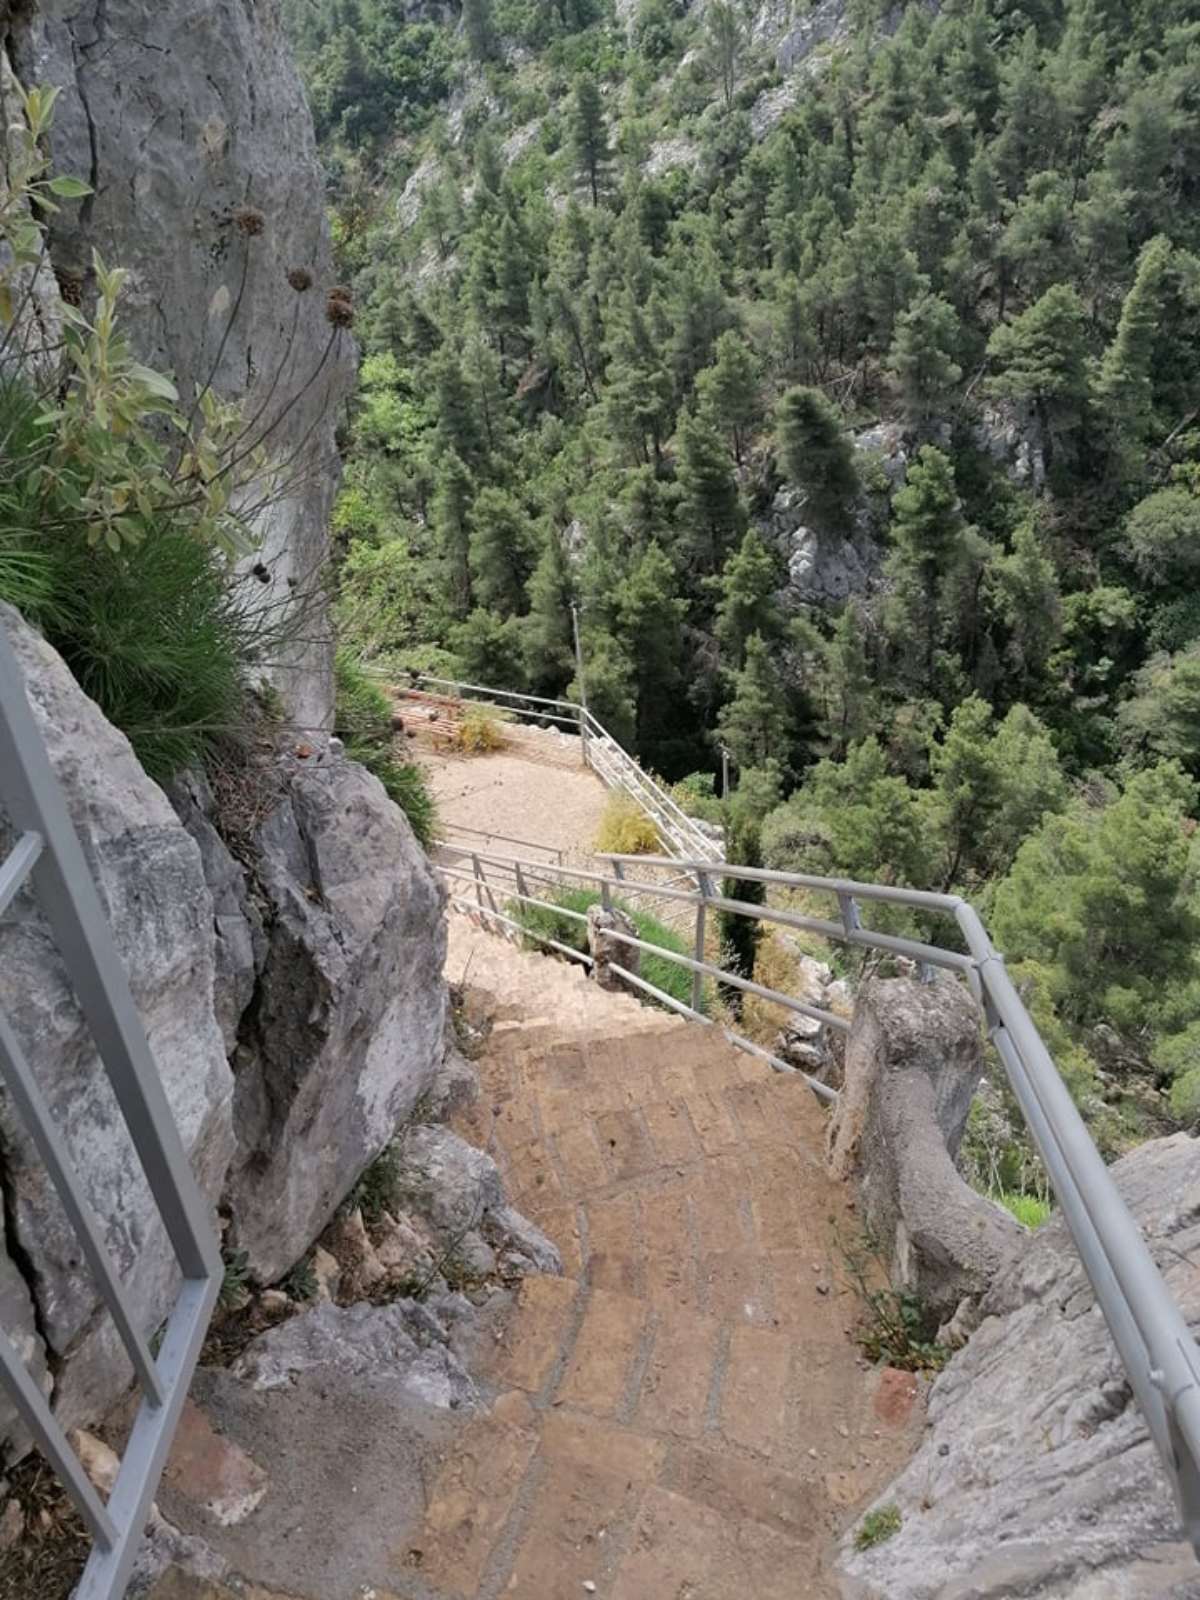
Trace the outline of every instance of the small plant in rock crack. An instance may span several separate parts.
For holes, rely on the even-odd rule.
[[[293,1300],[300,1302],[310,1302],[317,1298],[319,1285],[311,1257],[306,1256],[292,1268],[283,1281],[284,1292]]]
[[[236,1309],[248,1291],[250,1277],[247,1251],[243,1250],[225,1256],[223,1280],[219,1296],[219,1304],[226,1310]]]
[[[916,1293],[893,1288],[887,1282],[886,1269],[869,1240],[854,1248],[838,1240],[847,1273],[862,1302],[863,1316],[856,1337],[860,1347],[871,1360],[911,1372],[936,1372],[946,1365],[950,1352],[936,1341],[937,1317]]]
[[[403,1162],[398,1143],[392,1141],[363,1173],[343,1205],[347,1213],[360,1208],[365,1224],[377,1223],[384,1212],[404,1209]]]
[[[855,1534],[854,1543],[857,1550],[864,1551],[886,1542],[898,1532],[902,1525],[902,1517],[898,1507],[893,1502],[867,1513]]]

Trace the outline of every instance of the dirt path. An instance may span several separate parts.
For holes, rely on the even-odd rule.
[[[580,864],[590,858],[608,792],[589,770],[534,761],[510,752],[468,757],[435,752],[422,748],[418,757],[428,776],[443,822],[493,835],[506,835],[564,852],[565,859]],[[494,836],[495,848],[502,849],[506,841]],[[517,846],[510,853],[522,853]]]

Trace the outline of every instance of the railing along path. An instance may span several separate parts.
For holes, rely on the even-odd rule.
[[[849,1020],[706,960],[710,914],[723,913],[820,936],[833,942],[949,971],[966,983],[981,1006],[987,1029],[1036,1145],[1172,1488],[1186,1536],[1200,1552],[1200,1352],[1014,985],[975,910],[958,896],[743,866],[697,856],[598,855],[599,871],[480,850],[450,834],[439,851],[439,868],[449,884],[451,904],[487,926],[538,943],[590,968],[592,957],[525,926],[517,913],[525,905],[586,924],[586,913],[557,903],[555,896],[570,886],[591,890],[607,909],[631,895],[694,909],[694,950],[690,957],[610,927],[604,937],[672,963],[693,975],[689,1004],[619,964],[609,966],[641,994],[698,1023],[712,1024],[704,1009],[706,983],[728,986],[845,1032]],[[863,906],[899,906],[952,924],[956,938],[944,945],[874,930],[863,924]],[[754,882],[779,895],[829,898],[831,916],[815,916],[782,905],[750,903],[723,892],[715,881]],[[730,1041],[786,1073],[796,1067],[728,1028]],[[636,876],[638,869],[686,873],[691,887]],[[822,1100],[837,1099],[829,1086],[800,1073]]]

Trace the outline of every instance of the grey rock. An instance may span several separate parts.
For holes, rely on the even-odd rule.
[[[844,1546],[839,1563],[845,1594],[861,1600],[1004,1600],[1017,1596],[1051,1596],[1061,1600],[1198,1600],[1200,1571],[1180,1540],[1174,1500],[1075,1250],[1060,1216],[1037,1231],[998,1279],[983,1302],[984,1322],[932,1386],[925,1440],[913,1461],[879,1499],[897,1504],[904,1522],[895,1537],[865,1553]],[[1183,1133],[1140,1146],[1111,1169],[1194,1333],[1200,1319],[1200,1142]]]
[[[447,1040],[441,1064],[424,1098],[424,1114],[431,1121],[446,1121],[457,1111],[471,1105],[478,1099],[480,1091],[479,1075],[474,1066],[463,1056],[447,1030]]]
[[[259,1391],[286,1388],[302,1374],[314,1370],[336,1379],[381,1375],[400,1380],[404,1390],[429,1405],[448,1409],[473,1402],[477,1394],[472,1380],[450,1348],[447,1330],[432,1313],[415,1301],[400,1300],[380,1307],[362,1303],[343,1308],[326,1302],[261,1335],[247,1349],[234,1365],[233,1374]]]
[[[1036,491],[1044,486],[1046,475],[1046,441],[1036,417],[1031,410],[1006,403],[986,405],[972,431],[975,445],[1005,470],[1016,484]]]
[[[227,1190],[238,1247],[247,1251],[251,1273],[271,1283],[292,1266],[432,1083],[443,1059],[446,996],[442,972],[445,952],[444,891],[402,813],[388,799],[379,781],[356,763],[342,760],[315,766],[296,761],[279,802],[256,833],[257,879],[268,943],[255,1000],[243,1026],[236,1081],[237,1154]]]
[[[830,1161],[835,1177],[857,1179],[867,1225],[889,1254],[895,1281],[912,1289],[942,1318],[952,1317],[963,1299],[984,1292],[1027,1234],[1007,1212],[967,1187],[954,1165],[973,1095],[983,1073],[979,1011],[965,986],[945,974],[929,984],[906,978],[875,980],[859,989],[844,1060],[843,1088],[829,1128]]]
[[[628,914],[617,908],[607,909],[597,903],[587,909],[587,936],[589,951],[593,959],[592,977],[601,989],[616,990],[629,987],[621,975],[612,971],[614,962],[637,977],[640,973],[640,950],[611,936],[615,932],[637,937],[637,926]]]
[[[539,1229],[506,1204],[499,1172],[490,1156],[470,1145],[449,1130],[439,1126],[418,1126],[407,1131],[399,1144],[401,1167],[399,1181],[407,1208],[422,1217],[444,1249],[459,1248],[471,1233],[479,1234],[508,1264],[521,1270],[557,1274],[563,1269],[557,1250]]]
[[[790,605],[836,604],[867,592],[880,563],[879,552],[869,534],[856,531],[853,537],[826,535],[804,522],[805,494],[793,486],[785,485],[778,490],[768,512],[755,523],[763,537],[782,553],[789,574],[784,596]]]
[[[240,1021],[254,994],[257,972],[266,956],[266,940],[261,916],[250,894],[245,869],[232,855],[211,821],[213,798],[207,779],[199,772],[183,775],[170,786],[168,793],[177,815],[199,848],[205,881],[212,897],[215,971],[214,1003],[227,1054],[232,1055],[237,1044]]]
[[[311,615],[279,651],[273,675],[297,721],[320,724],[332,705],[332,650],[318,578],[326,553],[328,520],[340,473],[334,439],[335,413],[353,378],[355,349],[348,333],[333,335],[323,314],[332,261],[311,117],[283,35],[277,0],[232,5],[225,0],[33,0],[0,13],[1,40],[21,82],[60,88],[50,148],[56,170],[86,178],[95,192],[51,219],[50,252],[56,270],[87,282],[92,249],[132,274],[122,302],[122,322],[140,358],[174,376],[185,402],[211,379],[221,396],[247,399],[248,417],[262,410],[267,449],[284,470],[278,495],[260,521],[261,559],[271,582],[252,586],[260,602],[281,607],[302,597]],[[264,231],[248,240],[231,221],[235,208],[249,205],[264,213]],[[316,288],[297,296],[284,277],[293,266],[312,272]]]
[[[188,837],[160,789],[142,772],[127,741],[83,694],[56,653],[8,607],[0,607],[0,618],[25,676],[30,703],[99,891],[177,1127],[204,1195],[215,1202],[233,1151],[232,1081],[213,1007],[213,912],[197,845]],[[101,1226],[108,1250],[132,1300],[135,1321],[149,1331],[162,1321],[178,1285],[178,1270],[158,1213],[66,973],[32,892],[25,890],[0,918],[0,1004],[41,1084]],[[66,1428],[93,1422],[119,1394],[131,1373],[37,1153],[5,1094],[0,1094],[0,1120],[9,1247],[20,1250],[16,1265],[31,1275],[40,1328],[57,1360],[55,1407]],[[29,1338],[29,1324],[10,1258],[0,1277],[6,1300],[4,1326]],[[12,841],[0,818],[0,847]]]

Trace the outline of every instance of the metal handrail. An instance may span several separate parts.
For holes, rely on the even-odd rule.
[[[120,1600],[130,1575],[224,1273],[208,1206],[192,1172],[90,869],[29,705],[19,664],[0,620],[0,809],[20,838],[0,868],[0,913],[24,884],[32,889],[68,974],[183,1278],[155,1354],[128,1286],[121,1281],[67,1140],[12,1026],[0,1012],[0,1078],[46,1169],[131,1363],[142,1396],[111,1493],[103,1504],[44,1395],[6,1332],[0,1328],[0,1381],[40,1450],[56,1472],[94,1542],[74,1600]]]
[[[508,701],[512,704],[500,707],[518,714],[525,713],[565,724],[579,730],[582,757],[608,787],[623,790],[651,815],[666,846],[676,848],[682,854],[715,860],[721,852],[671,796],[603,726],[589,709],[576,702],[421,674],[410,674],[410,689],[425,693],[431,688],[450,691],[448,698],[460,699],[480,695],[493,702]],[[375,671],[374,675],[391,682],[384,673]]]
[[[1067,1225],[1175,1495],[1181,1521],[1193,1548],[1200,1552],[1200,1351],[1018,992],[976,911],[959,896],[712,861],[708,859],[599,853],[612,872],[556,869],[510,857],[476,858],[472,871],[486,882],[488,871],[514,880],[516,892],[502,891],[519,903],[526,894],[524,874],[537,872],[542,880],[598,884],[603,905],[628,892],[690,902],[696,907],[696,949],[691,958],[610,927],[605,936],[670,961],[693,973],[694,989],[690,1007],[624,967],[610,966],[632,986],[676,1012],[702,1022],[700,986],[707,977],[798,1010],[796,999],[722,970],[704,959],[705,919],[710,910],[819,931],[837,942],[943,967],[961,975],[982,1007],[987,1029],[1045,1165]],[[863,927],[863,904],[894,905],[953,920],[965,950],[955,950]],[[838,903],[837,923],[714,894],[711,878],[755,881],[779,890],[803,889],[828,895]],[[688,869],[697,887],[681,892],[629,873],[644,868]],[[787,1072],[796,1070],[763,1048],[726,1029],[732,1042]],[[804,1013],[845,1030],[846,1020],[812,1007]],[[800,1073],[824,1099],[836,1098],[831,1089]],[[523,935],[538,940],[539,934],[522,927]]]

